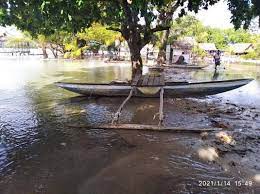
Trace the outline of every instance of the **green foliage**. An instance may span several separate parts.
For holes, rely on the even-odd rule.
[[[115,41],[117,39],[122,39],[120,33],[109,30],[106,29],[109,27],[99,24],[101,23],[93,23],[91,27],[84,29],[84,31],[83,32],[79,32],[77,35],[78,38],[86,40],[87,42],[94,41],[95,41],[107,46],[112,45]]]
[[[82,52],[84,52],[87,50],[97,53],[100,48],[102,45],[109,46],[113,45],[114,44],[116,39],[122,40],[120,33],[108,30],[107,31],[107,27],[102,25],[98,23],[93,23],[91,27],[87,28],[73,36],[70,36],[67,40],[63,42],[66,51],[67,51],[65,55],[63,56],[66,58],[80,58],[82,54]],[[84,42],[82,47],[79,46],[79,41]]]
[[[260,16],[260,1],[258,0],[228,0],[228,5],[232,15],[231,20],[237,30],[239,28],[242,26],[246,29],[250,26],[251,20],[255,17]]]
[[[254,48],[255,46],[254,51],[252,51],[247,54],[243,56],[243,58],[248,59],[260,59],[260,39],[257,39],[257,41],[255,45],[254,44]]]
[[[6,46],[10,48],[15,48],[20,46],[24,46],[29,48],[30,47],[35,47],[36,45],[34,41],[32,40],[30,36],[23,35],[25,36],[17,37],[12,37],[8,38],[7,43],[6,41]]]
[[[116,31],[120,32],[128,43],[131,54],[131,60],[141,62],[140,50],[153,39],[155,33],[167,29],[169,22],[172,18],[173,13],[179,8],[181,9],[180,15],[184,15],[189,11],[197,12],[202,8],[206,9],[210,6],[221,0],[149,0],[151,1],[139,0],[68,0],[64,1],[60,0],[25,0],[21,1],[15,0],[8,0],[4,1],[0,1],[0,25],[16,25],[20,30],[30,32],[33,38],[40,34],[47,37],[61,31],[68,32],[74,34],[81,32],[95,22],[110,26]],[[241,25],[248,27],[253,16],[260,15],[259,0],[227,0],[229,4],[229,8],[233,14],[232,21],[238,29]],[[201,37],[200,42],[207,38],[207,34],[203,33]],[[196,31],[201,31],[200,26],[195,26]],[[141,19],[146,22],[140,23]]]
[[[243,29],[233,30],[235,29],[229,29],[222,31],[224,32],[224,36],[227,38],[227,42],[232,43],[239,43],[243,42],[245,43],[249,43],[253,42],[255,38],[254,35],[251,34],[247,31]]]
[[[71,33],[64,31],[56,31],[56,32],[48,36],[47,37],[47,41],[50,43],[62,46],[66,43],[70,41],[71,37],[73,36],[72,33]]]
[[[203,58],[207,56],[207,52],[199,47],[200,46],[194,46],[192,50],[192,53],[199,57]]]
[[[78,49],[73,50],[69,52],[67,52],[64,54],[64,58],[67,59],[81,59],[82,58],[82,54],[83,50],[82,48],[78,48]]]
[[[162,13],[169,13],[176,10],[179,6],[181,9],[181,15],[185,14],[188,11],[198,12],[200,8],[206,9],[210,6],[218,2],[220,0],[184,0],[180,1],[172,0],[163,0],[157,1],[153,0],[149,1],[141,0],[134,0],[129,3],[125,0],[120,1],[116,0],[90,0],[86,1],[80,0],[69,1],[53,0],[40,0],[36,1],[26,0],[20,1],[14,0],[0,1],[0,24],[5,25],[10,25],[15,24],[19,29],[29,31],[33,36],[37,36],[38,34],[51,35],[58,31],[67,31],[71,33],[79,32],[87,27],[90,27],[93,22],[99,22],[110,26],[117,27],[122,30],[126,27],[133,27],[140,30],[141,34],[149,37],[154,31],[148,31],[152,23],[156,21],[164,21],[165,17]],[[259,15],[259,1],[255,0],[228,0],[230,10],[233,14],[232,22],[238,27],[241,25],[248,26],[249,21],[255,16]],[[145,28],[140,28],[140,27],[138,14],[146,21]],[[156,14],[153,10],[157,10],[160,14]],[[126,39],[127,33],[123,33]],[[131,17],[135,20],[130,21]]]
[[[173,22],[171,27],[170,40],[175,40],[188,36],[196,37],[196,38],[198,42],[202,42],[206,41],[207,37],[207,34],[205,34],[205,28],[203,25],[195,16],[188,15],[183,17],[182,17]]]
[[[255,52],[257,51],[252,51],[242,57],[245,59],[259,59],[259,57],[257,53]]]
[[[65,51],[64,58],[78,59],[82,58],[82,54],[88,47],[86,45],[82,47],[79,47],[78,42],[78,38],[75,36],[74,36],[70,38],[70,42],[69,40],[68,42],[64,44],[64,48],[66,52]]]
[[[222,30],[224,29],[213,28],[205,26],[197,19],[193,16],[191,16],[187,15],[174,21],[171,28],[170,41],[180,39],[186,36],[191,36],[195,38],[198,43],[215,43],[216,47],[219,49],[227,49],[229,43],[252,43],[256,41],[256,36],[251,34],[247,31],[243,29],[237,29],[239,30],[232,29],[228,29]]]
[[[216,47],[219,49],[223,49],[228,45],[228,41],[226,36],[223,30],[215,28],[207,28],[208,34],[209,34],[207,40],[207,42],[211,43],[215,43]]]

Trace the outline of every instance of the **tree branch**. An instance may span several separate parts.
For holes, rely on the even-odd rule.
[[[168,30],[170,27],[171,26],[166,26],[158,25],[158,26],[152,29],[150,29],[150,32],[153,33],[160,31]]]
[[[172,19],[174,13],[181,5],[187,1],[188,0],[181,0],[183,1],[178,0],[177,2],[172,2],[168,4],[167,8],[160,11],[159,9],[159,13],[158,20],[157,24],[158,23],[162,22],[166,24],[167,23],[169,23]]]
[[[108,30],[114,31],[122,33],[122,30],[119,28],[111,27],[105,28]]]

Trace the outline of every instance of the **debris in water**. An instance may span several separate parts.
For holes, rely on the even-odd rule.
[[[218,153],[217,153],[215,148],[214,147],[211,147],[207,148],[202,148],[198,150],[199,157],[205,160],[212,161],[216,160],[218,157]]]
[[[254,177],[254,180],[258,183],[260,183],[260,174],[256,174]]]
[[[68,145],[64,142],[60,143],[61,146],[65,146]]]
[[[222,131],[217,133],[216,134],[215,136],[221,141],[226,144],[229,144],[234,145],[235,144],[235,140],[233,140],[233,138],[225,132]]]
[[[159,160],[160,158],[156,156],[152,156],[151,159],[155,160]]]
[[[202,140],[203,140],[207,139],[208,135],[208,133],[206,132],[202,132],[200,135]]]

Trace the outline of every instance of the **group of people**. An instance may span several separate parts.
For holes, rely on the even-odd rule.
[[[212,55],[214,60],[215,65],[215,69],[216,71],[217,67],[221,65],[221,52],[219,49],[218,51],[213,53]],[[187,62],[185,62],[184,52],[182,52],[182,53],[179,57],[177,61],[176,60],[175,64],[187,64]]]

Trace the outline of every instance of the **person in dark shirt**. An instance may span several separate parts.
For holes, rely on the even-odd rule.
[[[216,70],[218,65],[219,67],[221,63],[220,53],[219,49],[214,55],[213,58],[214,56],[215,68]]]
[[[182,56],[181,54],[176,62],[176,64],[186,64],[185,59],[183,55],[184,55],[184,52],[182,52]]]

